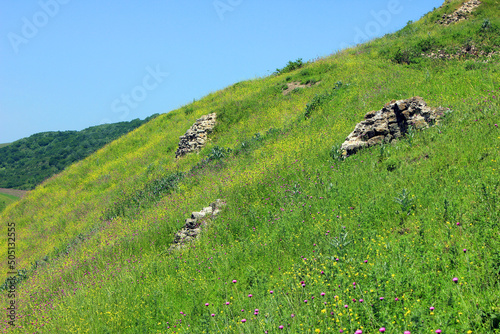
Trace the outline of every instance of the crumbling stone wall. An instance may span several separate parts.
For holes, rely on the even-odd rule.
[[[185,220],[185,226],[175,234],[173,242],[169,249],[169,251],[180,249],[184,247],[189,243],[195,240],[199,236],[203,229],[212,220],[216,218],[220,211],[222,207],[227,204],[221,199],[217,199],[216,201],[210,204],[210,206],[204,208],[198,212],[192,212],[191,216]]]
[[[347,155],[352,155],[361,148],[368,147],[385,142],[390,142],[403,136],[411,125],[418,130],[433,125],[440,116],[445,112],[445,108],[431,109],[421,97],[416,96],[412,98],[404,100],[392,101],[384,106],[381,110],[368,112],[365,116],[365,119],[356,125],[354,131],[351,132],[341,147],[342,151]]]
[[[183,156],[191,152],[196,151],[202,148],[206,143],[208,138],[208,134],[212,131],[216,124],[216,113],[211,113],[200,118],[188,129],[184,135],[180,137],[180,140],[178,148],[176,152],[176,158]]]
[[[466,2],[459,8],[456,11],[449,15],[443,14],[442,19],[438,22],[443,25],[448,25],[467,19],[468,15],[474,11],[481,3],[481,1],[477,0],[470,0]]]

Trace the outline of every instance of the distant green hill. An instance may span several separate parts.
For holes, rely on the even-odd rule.
[[[105,145],[156,117],[157,114],[143,120],[137,119],[127,122],[121,122],[90,127],[81,131],[63,131],[38,133],[26,138],[21,139],[10,144],[0,144],[0,188],[12,188],[30,190],[51,176],[58,173],[71,164],[88,156]]]

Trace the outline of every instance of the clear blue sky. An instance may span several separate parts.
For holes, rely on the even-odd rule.
[[[193,0],[189,1],[173,0],[115,1],[89,0],[0,0],[0,143],[11,142],[38,132],[62,130],[80,130],[93,125],[147,117],[155,113],[164,113],[239,81],[268,75],[291,60],[301,58],[305,61],[328,55],[344,47],[398,30],[410,20],[418,20],[421,16],[442,4],[443,0],[355,0],[351,1],[329,0]]]

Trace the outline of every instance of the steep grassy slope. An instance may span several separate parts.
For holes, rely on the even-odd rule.
[[[79,131],[42,132],[16,141],[10,144],[0,145],[0,187],[30,190],[51,176],[58,173],[71,164],[88,156],[98,149],[155,117],[154,115],[144,120],[135,119],[129,122],[120,122],[95,126]]]
[[[353,332],[376,333],[383,327],[390,333],[428,333],[441,329],[445,333],[485,333],[499,331],[500,270],[499,199],[500,118],[499,109],[500,79],[498,57],[484,63],[470,59],[434,60],[421,55],[420,41],[435,38],[426,51],[446,47],[451,53],[467,37],[480,46],[498,50],[499,2],[485,0],[474,17],[453,27],[435,25],[435,17],[460,5],[461,0],[430,14],[394,34],[305,65],[289,73],[238,83],[189,105],[160,116],[50,179],[1,214],[1,223],[15,222],[18,269],[27,268],[28,279],[18,275],[16,328],[5,325],[5,332],[82,333],[244,333]],[[331,153],[368,111],[381,108],[387,101],[420,95],[432,106],[445,106],[454,110],[438,126],[416,133],[392,145],[372,148],[340,161]],[[195,244],[171,255],[166,250],[187,216],[218,198],[226,200],[228,205]],[[178,139],[199,116],[216,111],[219,122],[208,146],[199,153],[174,160]],[[316,85],[284,95],[280,92],[288,81],[322,81]],[[225,158],[203,160],[220,147],[233,149]],[[1,305],[8,305],[11,298],[4,294]],[[408,64],[401,61],[401,52],[409,56]],[[319,100],[313,109],[305,107]]]

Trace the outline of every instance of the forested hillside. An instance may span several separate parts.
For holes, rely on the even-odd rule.
[[[88,156],[100,148],[157,116],[153,115],[144,120],[136,119],[129,122],[121,122],[90,127],[81,131],[63,131],[38,133],[26,138],[21,139],[6,146],[0,148],[0,188],[12,188],[30,190],[51,176],[58,173],[71,164]]]

